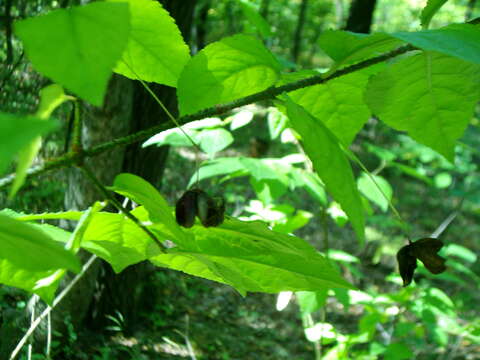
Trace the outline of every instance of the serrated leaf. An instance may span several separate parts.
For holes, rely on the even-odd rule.
[[[214,105],[234,100],[266,89],[275,84],[279,76],[281,66],[276,59],[260,41],[247,35],[235,35],[210,44],[194,56],[184,69],[179,80],[177,93],[181,115],[186,115]]]
[[[27,174],[27,170],[31,165],[41,147],[41,137],[37,136],[31,143],[21,150],[18,156],[15,174],[15,179],[9,193],[9,199],[12,199],[23,184]],[[62,87],[57,84],[52,84],[40,90],[40,104],[35,116],[41,119],[47,120],[55,109],[64,102],[72,98],[72,97],[65,95]]]
[[[435,51],[467,61],[480,64],[480,26],[468,24],[453,24],[440,29],[419,31],[420,32],[398,32],[389,34],[394,37],[400,39],[424,50]]]
[[[370,116],[370,110],[364,102],[363,97],[364,89],[368,81],[369,76],[361,72],[357,72],[332,80],[324,84],[311,86],[289,93],[290,98],[296,103],[300,105],[312,115],[323,123],[343,144],[348,146],[353,140],[355,136],[358,132],[368,120]]]
[[[390,185],[386,179],[382,177],[377,175],[373,175],[369,176],[365,173],[361,173],[363,174],[358,178],[357,182],[359,190],[366,198],[374,203],[380,207],[384,212],[388,210],[389,202],[391,200],[393,191]],[[371,176],[373,179],[372,181]]]
[[[26,146],[38,136],[53,130],[57,127],[57,123],[50,120],[46,121],[35,117],[27,116],[20,116],[0,112],[0,174],[4,172],[7,167],[16,153]]]
[[[454,154],[454,146],[457,139],[461,137],[473,113],[475,105],[480,96],[480,67],[455,58],[436,53],[423,53],[401,60],[377,75],[372,77],[366,90],[365,99],[373,113],[390,126],[398,130],[407,131],[413,139],[434,149],[452,162]]]
[[[200,132],[196,138],[199,143],[200,148],[207,154],[212,155],[224,149],[230,145],[234,141],[233,137],[230,132],[226,130],[221,128],[215,129],[207,129]]]
[[[30,225],[14,219],[6,215],[0,214],[0,258],[6,260],[19,269],[24,269],[28,271],[40,271],[53,270],[64,268],[76,272],[80,271],[80,264],[78,259],[70,252],[65,249],[44,232]]]
[[[170,254],[161,254],[150,259],[154,264],[174,268],[193,275],[229,284],[242,291],[257,291],[274,293],[286,290],[298,291],[303,290],[317,290],[334,287],[351,287],[321,255],[312,247],[302,239],[270,231],[265,224],[260,222],[243,222],[233,219],[228,219],[218,227],[207,229],[201,226],[193,226],[188,232],[192,234],[192,241],[172,250]],[[213,266],[208,266],[208,262],[212,262]]]
[[[316,172],[336,201],[338,201],[347,214],[360,241],[364,241],[364,218],[363,209],[360,196],[358,192],[351,168],[347,158],[341,148],[338,140],[325,126],[322,122],[312,116],[302,107],[298,105],[288,98],[286,102],[287,108],[288,116],[293,128],[301,135],[304,148],[307,154],[312,161]]]
[[[113,71],[132,79],[141,79],[145,81],[176,87],[178,79],[183,68],[190,58],[189,51],[174,20],[158,1],[150,0],[108,0],[123,3],[128,3],[130,12],[131,28],[126,49],[123,53],[122,58]]]
[[[43,15],[15,22],[15,33],[22,41],[27,55],[36,70],[60,84],[79,96],[97,106],[102,104],[108,81],[111,75],[112,69],[120,58],[127,43],[130,26],[128,5],[124,3],[95,2],[84,6],[55,10]]]
[[[423,10],[422,11],[420,16],[422,28],[428,28],[430,22],[433,17],[438,11],[448,0],[427,0],[427,4]]]
[[[181,243],[188,240],[187,239],[186,235],[176,222],[171,209],[166,201],[158,191],[149,183],[140,177],[129,173],[123,173],[116,176],[111,190],[116,192],[131,199],[137,203],[143,205],[149,214],[150,220],[154,223],[163,223],[168,229],[174,237],[170,240]]]
[[[346,31],[334,30],[323,32],[319,40],[320,47],[336,62],[335,66],[345,65],[355,63],[381,54],[392,50],[401,45],[402,41],[396,39],[385,33],[376,33],[368,35]]]

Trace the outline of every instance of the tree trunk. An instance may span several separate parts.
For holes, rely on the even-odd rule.
[[[297,62],[300,53],[302,38],[302,33],[306,18],[306,12],[308,4],[308,0],[302,0],[300,7],[294,38],[292,50],[292,58],[293,62]]]
[[[370,31],[373,20],[373,16],[376,4],[376,0],[353,0],[350,7],[349,14],[345,30],[360,33],[369,33]]]
[[[152,297],[144,295],[150,292],[152,284],[148,279],[154,268],[148,261],[128,267],[119,274],[115,274],[108,263],[102,266],[100,282],[102,286],[100,291],[91,307],[89,322],[94,328],[100,328],[107,325],[105,315],[114,315],[114,311],[119,311],[125,319],[125,334],[131,333],[135,327],[140,309],[146,310],[154,304]],[[141,142],[127,147],[123,163],[122,171],[136,174],[144,178],[158,188],[160,188],[169,148],[165,146],[160,148],[154,146],[145,148],[141,147]],[[168,121],[166,114],[138,81],[134,85],[132,117],[130,123],[130,129],[131,133]],[[181,1],[169,0],[162,2],[179,27],[186,42],[189,40],[196,0]],[[175,89],[166,86],[151,84],[151,88],[173,116],[177,116],[177,102]]]

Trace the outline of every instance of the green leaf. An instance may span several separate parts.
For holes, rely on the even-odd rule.
[[[111,264],[114,271],[118,273],[128,266],[144,260],[159,253],[158,247],[144,231],[129,219],[122,214],[106,213],[97,213],[92,219],[83,236],[82,247],[83,248],[95,254]],[[132,213],[136,216],[140,215],[141,219],[148,220],[147,213],[143,207],[138,207]]]
[[[302,169],[295,168],[292,172],[296,182],[296,186],[304,187],[307,192],[323,206],[327,206],[327,196],[323,184],[316,173],[311,173],[306,171]]]
[[[389,202],[392,198],[392,189],[390,185],[386,179],[380,176],[374,175],[369,176],[365,173],[361,173],[363,174],[357,180],[358,187],[360,191],[367,199],[371,201],[377,205],[385,212],[388,210]],[[380,187],[380,190],[377,188]],[[373,179],[372,181],[371,176]]]
[[[209,129],[201,131],[196,138],[199,143],[200,148],[207,154],[212,155],[224,149],[230,145],[234,141],[233,137],[230,132],[226,130],[221,128],[215,129]]]
[[[4,172],[16,153],[26,146],[38,136],[53,130],[57,127],[57,123],[50,120],[46,121],[35,117],[27,116],[19,116],[0,112],[0,174]]]
[[[420,16],[421,24],[424,29],[428,28],[430,22],[433,17],[438,11],[448,0],[427,0],[427,4],[425,7],[422,11]]]
[[[270,25],[259,13],[259,9],[255,7],[252,3],[244,0],[239,0],[240,8],[247,19],[258,31],[264,38],[266,38],[273,36]]]
[[[293,127],[302,137],[303,145],[307,154],[312,161],[316,172],[324,183],[327,189],[339,203],[348,216],[357,235],[360,241],[364,241],[364,218],[363,209],[360,196],[358,192],[351,168],[347,158],[341,148],[338,139],[324,126],[322,122],[312,116],[304,109],[288,98],[286,103],[288,116]]]
[[[440,29],[432,30],[427,30],[416,32],[402,32],[392,33],[391,36],[400,39],[424,50],[436,51],[448,55],[462,59],[471,62],[480,64],[480,28],[478,25],[464,24],[453,24]]]
[[[211,44],[195,55],[185,67],[179,79],[177,93],[181,115],[186,115],[214,105],[231,101],[266,89],[275,84],[279,76],[281,66],[276,59],[260,41],[252,37],[244,35],[235,35]]]
[[[76,272],[80,271],[80,264],[78,259],[70,252],[66,250],[48,235],[42,231],[30,225],[14,219],[6,215],[0,214],[0,258],[8,261],[15,267],[29,271],[41,271],[64,268]]]
[[[36,70],[60,84],[79,96],[97,106],[101,105],[112,70],[120,58],[127,43],[130,26],[128,5],[124,3],[117,3],[95,2],[84,6],[55,10],[43,15],[15,22],[15,33],[22,40],[26,53]]]
[[[336,68],[340,65],[345,65],[355,63],[372,57],[377,56],[394,49],[402,44],[400,40],[393,38],[389,35],[384,33],[376,33],[369,35],[356,33],[345,31],[335,31],[331,30],[323,33],[319,40],[320,47],[336,62]]]
[[[309,314],[318,310],[324,306],[326,302],[328,296],[327,289],[322,290],[313,292],[311,291],[300,291],[295,293],[297,300],[299,304],[302,315]]]
[[[396,343],[392,343],[388,345],[384,354],[384,359],[387,360],[397,360],[412,359],[414,356],[413,352],[403,343],[397,342]]]
[[[254,116],[254,112],[250,110],[241,110],[228,118],[225,120],[231,120],[230,126],[230,130],[235,130],[244,126],[248,124],[253,120]]]
[[[41,138],[39,135],[27,146],[21,150],[18,156],[17,165],[15,173],[15,179],[9,193],[9,199],[12,199],[23,184],[27,175],[27,171],[33,162],[37,154],[41,147]],[[52,84],[40,90],[40,103],[39,108],[36,113],[36,116],[40,119],[47,120],[55,109],[64,102],[73,98],[64,94],[62,87],[56,84]]]
[[[264,223],[258,222],[243,222],[233,219],[227,219],[221,226],[207,229],[201,226],[194,226],[187,231],[193,235],[191,241],[169,251],[169,254],[161,254],[150,259],[155,264],[176,269],[197,276],[229,284],[242,291],[274,293],[287,290],[296,291],[316,291],[327,288],[338,287],[352,288],[350,284],[343,279],[327,260],[305,241],[296,237],[274,232],[268,229]]]
[[[184,232],[176,222],[171,209],[166,201],[158,191],[149,183],[140,177],[129,173],[123,173],[116,176],[111,190],[131,199],[137,203],[143,205],[148,212],[150,220],[154,223],[163,223],[174,237],[171,241],[182,243],[188,240]]]
[[[161,146],[165,145],[178,146],[193,146],[191,142],[179,128],[174,128],[167,130],[163,131],[153,136],[143,143],[142,147],[145,147],[153,145]],[[190,129],[184,127],[183,129],[193,141],[196,141],[197,136],[200,132]]]
[[[364,89],[368,81],[369,76],[361,72],[357,72],[338,78],[323,84],[308,87],[289,93],[290,98],[296,103],[300,105],[312,115],[323,123],[343,144],[348,146],[353,140],[355,136],[358,132],[368,120],[370,116],[370,110],[364,102],[363,97]]]
[[[458,59],[436,53],[423,53],[401,60],[377,75],[372,77],[366,90],[365,99],[373,113],[390,126],[398,130],[407,131],[413,139],[434,149],[451,161],[453,160],[455,143],[462,135],[473,114],[475,105],[479,98],[480,67]]]
[[[17,217],[17,220],[24,221],[43,220],[47,220],[62,219],[78,221],[82,216],[83,212],[79,211],[68,211],[64,212],[45,213],[35,214],[22,214]]]
[[[189,50],[174,20],[158,1],[150,0],[108,0],[123,3],[128,2],[131,16],[131,28],[126,49],[123,53],[122,58],[113,71],[132,79],[141,79],[145,81],[176,87],[178,79],[183,68],[190,59]]]

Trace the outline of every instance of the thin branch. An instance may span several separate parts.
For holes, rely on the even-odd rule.
[[[54,300],[51,307],[49,306],[44,310],[40,316],[36,318],[22,338],[18,343],[16,347],[12,352],[8,360],[14,360],[17,356],[19,352],[25,344],[28,339],[39,325],[41,322],[55,307],[70,291],[73,287],[80,279],[92,264],[97,257],[96,255],[92,255],[82,268],[81,272],[75,276],[75,277],[63,290]]]
[[[121,212],[129,219],[132,221],[146,233],[158,246],[161,252],[165,253],[167,249],[147,227],[140,222],[140,220],[131,214],[130,211],[120,204],[115,198],[96,177],[92,171],[83,163],[80,168],[82,169],[85,174],[93,183],[98,189],[108,200],[114,207]]]
[[[282,94],[303,88],[324,83],[360,70],[393,58],[397,56],[416,49],[411,45],[406,45],[394,50],[386,53],[338,70],[326,77],[322,74],[317,75],[275,87],[270,88],[242,98],[223,104],[213,106],[197,112],[193,114],[183,116],[178,119],[178,123],[182,124],[196,120],[217,116],[236,108],[261,101],[270,100]],[[162,131],[177,127],[174,123],[170,121],[135,133],[130,135],[112,140],[83,151],[82,156],[86,158],[95,156],[117,147],[130,145],[130,144],[144,140]],[[69,153],[63,156],[50,160],[39,166],[31,168],[27,173],[28,178],[39,175],[51,170],[68,167],[78,162],[78,154],[73,153]],[[0,179],[0,190],[13,182],[15,175],[13,174]]]

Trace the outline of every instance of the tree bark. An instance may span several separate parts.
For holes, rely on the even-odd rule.
[[[376,2],[376,0],[352,0],[346,25],[345,30],[360,33],[369,33],[371,29]]]
[[[308,0],[302,0],[300,7],[294,38],[292,50],[292,58],[293,62],[297,62],[300,53],[302,38],[302,33],[304,26],[306,18],[306,13],[308,4]]]

